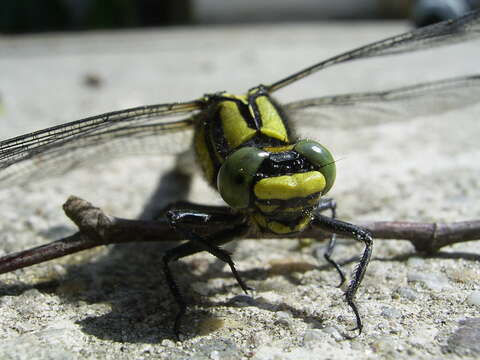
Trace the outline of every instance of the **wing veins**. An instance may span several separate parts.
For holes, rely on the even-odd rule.
[[[333,125],[336,120],[339,127],[347,125],[351,127],[355,124],[368,124],[395,119],[404,120],[426,115],[441,114],[454,110],[480,103],[480,74],[467,76],[458,77],[408,86],[377,92],[354,93],[328,96],[297,101],[286,104],[283,107],[288,116],[298,120],[298,125],[307,124],[311,121],[317,126],[323,123]]]
[[[68,142],[97,135],[99,139],[101,135],[113,134],[117,131],[125,131],[130,127],[129,133],[142,128],[133,126],[131,124],[157,117],[161,117],[186,113],[190,113],[201,108],[203,104],[200,100],[183,103],[176,103],[144,106],[98,115],[56,126],[6,140],[0,142],[0,169],[5,168],[17,162],[28,159],[53,147],[61,147]],[[156,124],[155,129],[158,131],[163,128],[167,128],[173,124],[180,124],[187,125],[186,122],[177,120],[170,123]],[[150,129],[147,124],[142,130]],[[110,131],[106,131],[109,127]]]
[[[480,10],[476,10],[456,19],[446,21],[398,35],[363,46],[320,62],[284,78],[266,87],[269,92],[274,92],[294,82],[325,68],[342,63],[359,59],[380,56],[411,52],[439,46],[447,45],[456,42],[465,41],[480,36]]]

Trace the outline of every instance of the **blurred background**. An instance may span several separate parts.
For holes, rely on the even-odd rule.
[[[2,0],[0,4],[0,31],[6,33],[16,33],[76,30],[144,27],[193,24],[214,24],[317,21],[328,19],[343,19],[347,20],[409,18],[417,26],[422,26],[442,20],[455,17],[479,6],[480,0],[338,0],[334,1],[316,0],[253,0],[231,1],[209,0],[38,0]]]

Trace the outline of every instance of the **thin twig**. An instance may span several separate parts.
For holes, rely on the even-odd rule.
[[[71,196],[63,206],[65,213],[79,228],[78,232],[65,238],[37,247],[0,257],[0,274],[36,264],[98,246],[130,242],[169,241],[183,241],[166,221],[157,220],[153,221],[122,219],[106,215],[100,208],[95,207],[90,203],[77,197]],[[387,239],[408,240],[414,245],[417,251],[433,253],[446,246],[461,242],[476,240],[480,239],[480,220],[446,223],[386,222],[388,221],[364,223],[360,225],[372,232],[375,239]],[[291,238],[300,238],[298,237],[321,239],[327,238],[330,234],[324,231],[311,227],[302,233],[289,236]],[[279,235],[271,234],[253,234],[250,238],[258,239],[279,238]]]
[[[480,220],[465,221],[448,223],[420,223],[416,222],[384,221],[359,224],[372,232],[375,238],[382,239],[388,239],[407,240],[411,242],[417,251],[421,252],[432,253],[437,252],[441,247],[452,245],[456,243],[471,241],[480,239]]]

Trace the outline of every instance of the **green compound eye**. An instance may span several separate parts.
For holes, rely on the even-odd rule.
[[[322,145],[314,141],[310,140],[300,140],[293,149],[305,157],[314,165],[318,167],[318,171],[324,175],[326,181],[326,185],[322,195],[326,194],[330,190],[334,183],[336,175],[336,168],[335,161],[332,155],[329,150]]]
[[[269,157],[269,153],[253,147],[245,147],[236,151],[229,156],[221,167],[217,177],[217,187],[220,194],[227,204],[236,209],[240,209],[247,208],[250,203],[250,195],[252,183],[257,172],[265,158]]]

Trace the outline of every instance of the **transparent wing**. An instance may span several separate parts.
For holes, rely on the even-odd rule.
[[[456,109],[463,108],[480,102],[480,74],[425,83],[378,92],[356,93],[352,94],[328,96],[297,101],[284,105],[283,107],[288,116],[299,126],[333,126],[341,128],[352,128],[389,121],[404,120],[420,116],[439,114]]]
[[[62,174],[69,170],[92,162],[107,161],[115,157],[134,154],[173,154],[183,152],[190,146],[193,127],[194,115],[205,106],[202,100],[187,102],[144,106],[107,113],[71,122],[6,140],[0,141],[0,188],[15,184],[17,185],[41,178]]]
[[[435,24],[376,42],[336,56],[313,65],[265,87],[271,93],[324,68],[350,61],[364,58],[416,51],[432,47],[441,46],[471,39],[480,36],[480,9],[458,18]]]

